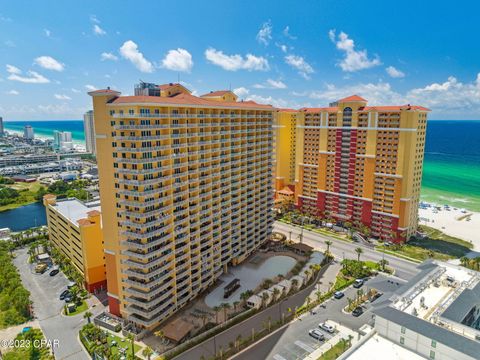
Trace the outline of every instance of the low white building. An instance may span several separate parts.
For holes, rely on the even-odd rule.
[[[278,283],[278,285],[284,289],[284,294],[288,294],[290,292],[292,285],[291,281],[287,279],[285,279]]]
[[[295,279],[297,283],[296,287],[296,291],[297,290],[303,286],[306,281],[305,277],[301,275],[296,275],[290,278],[290,282],[292,283],[292,287],[295,287],[293,279],[294,281]]]
[[[276,284],[274,285],[268,289],[271,293],[274,300],[278,300],[284,293],[284,288],[278,284]],[[275,289],[279,290],[278,291],[276,295],[275,294]]]
[[[256,295],[252,295],[252,296],[248,298],[246,303],[247,307],[252,308],[259,309],[262,305],[262,299],[260,296]]]

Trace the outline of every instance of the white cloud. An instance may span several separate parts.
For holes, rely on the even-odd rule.
[[[71,100],[71,97],[68,96],[64,94],[54,94],[54,97],[59,100]]]
[[[344,52],[345,56],[343,60],[338,63],[342,70],[348,72],[353,72],[374,67],[382,64],[377,56],[373,59],[369,59],[368,56],[367,50],[355,50],[355,45],[353,40],[348,37],[348,34],[341,31],[337,38],[335,30],[329,30],[329,36],[330,40],[335,44],[338,50]]]
[[[283,31],[283,35],[288,38],[292,40],[296,40],[297,38],[298,37],[291,35],[289,31],[290,31],[289,26],[286,26]]]
[[[286,89],[287,87],[287,85],[280,80],[267,79],[265,83],[263,84],[257,84],[253,85],[254,88],[258,88],[260,89],[264,88],[273,89]]]
[[[310,107],[313,105],[309,102],[302,102],[292,101],[291,99],[287,100],[280,98],[275,98],[271,96],[266,97],[254,94],[250,94],[246,100],[251,100],[263,104],[269,104],[275,107],[280,108],[296,108],[296,109],[304,107]]]
[[[270,41],[272,38],[272,27],[270,19],[269,21],[265,22],[257,33],[256,38],[258,42],[264,45],[268,45]]]
[[[99,89],[93,85],[88,84],[86,85],[85,86],[86,90],[89,91],[94,91]]]
[[[8,77],[9,80],[13,81],[17,81],[25,83],[34,83],[38,84],[43,83],[48,83],[51,81],[42,75],[34,71],[29,71],[27,72],[28,76],[22,76],[22,71],[18,68],[12,65],[7,64],[6,67],[7,71],[10,75]]]
[[[392,66],[390,66],[386,68],[386,72],[389,73],[387,74],[393,78],[401,78],[405,77],[405,76],[404,72],[401,71]]]
[[[307,63],[303,57],[294,55],[287,55],[285,58],[285,62],[292,67],[298,70],[299,74],[305,78],[305,79],[309,79],[310,78],[310,74],[314,73],[314,70],[311,65]]]
[[[213,64],[221,67],[225,70],[230,71],[236,71],[242,69],[250,71],[265,71],[269,70],[269,65],[267,59],[263,57],[258,57],[252,54],[248,54],[244,57],[238,54],[232,55],[225,55],[222,51],[218,51],[214,48],[210,48],[205,51],[206,59]]]
[[[94,24],[93,27],[93,32],[95,35],[99,35],[101,36],[106,35],[106,31],[101,28],[98,24]]]
[[[71,88],[71,91],[75,93],[80,93],[81,91],[77,89],[73,88]]]
[[[12,19],[8,17],[3,15],[4,14],[0,14],[0,21],[5,22],[10,22],[14,21]]]
[[[120,54],[126,59],[133,63],[138,70],[145,73],[150,73],[154,71],[154,67],[152,63],[145,58],[143,54],[139,51],[136,43],[131,40],[127,40],[121,47],[120,50]]]
[[[43,68],[50,70],[62,72],[64,69],[64,64],[49,56],[40,56],[35,59],[34,62],[35,63]]]
[[[107,60],[116,61],[118,60],[118,57],[112,53],[108,52],[103,52],[101,55],[101,60],[103,61]]]
[[[51,37],[51,31],[48,29],[44,29],[43,31],[46,37]]]
[[[21,94],[17,91],[12,89],[12,90],[6,92],[6,94],[11,95],[17,95]]]
[[[233,91],[238,97],[242,98],[246,97],[249,93],[249,90],[247,88],[243,87],[240,87],[233,90]]]
[[[90,21],[93,23],[100,23],[100,22],[96,16],[97,15],[90,15]]]
[[[179,48],[175,50],[169,50],[165,57],[162,61],[162,67],[168,69],[168,70],[184,72],[190,72],[193,66],[192,56],[186,49]]]
[[[288,50],[288,49],[287,45],[281,44],[280,43],[279,47],[282,51],[282,52],[286,53]]]

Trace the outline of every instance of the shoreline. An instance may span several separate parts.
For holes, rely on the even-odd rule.
[[[419,225],[425,225],[437,229],[448,235],[456,237],[469,242],[473,244],[473,250],[480,250],[480,236],[478,233],[478,229],[480,229],[480,212],[473,211],[448,205],[442,205],[421,201],[419,207],[418,213],[419,219]]]

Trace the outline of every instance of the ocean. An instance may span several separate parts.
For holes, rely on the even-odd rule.
[[[439,204],[449,204],[456,207],[480,212],[480,121],[475,120],[463,121],[458,120],[446,121],[429,120],[427,126],[427,134],[421,196],[422,200]],[[60,120],[58,121],[5,121],[4,126],[7,131],[23,132],[24,125],[28,124],[32,126],[36,135],[40,137],[53,138],[53,130],[71,131],[74,142],[84,143],[83,120]]]

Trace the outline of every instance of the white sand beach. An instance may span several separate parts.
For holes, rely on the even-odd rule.
[[[432,204],[421,202],[419,209],[419,224],[428,226],[440,230],[449,235],[457,237],[470,242],[474,245],[475,250],[480,250],[480,213],[449,206]]]

